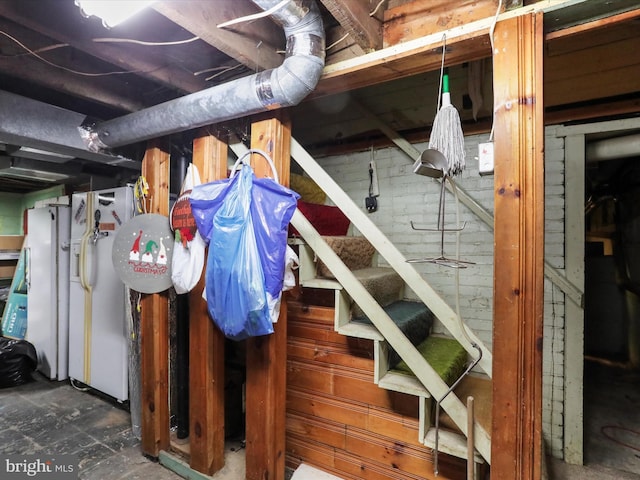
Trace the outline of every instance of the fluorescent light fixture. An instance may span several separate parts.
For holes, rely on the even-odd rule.
[[[4,177],[24,179],[34,180],[48,182],[58,182],[70,178],[69,174],[62,171],[55,172],[48,169],[46,170],[41,168],[46,163],[28,160],[16,159],[9,157],[0,157],[0,177]]]
[[[128,19],[149,6],[157,0],[75,0],[75,4],[79,7],[83,15],[88,16],[96,16],[101,18],[105,27],[110,28],[115,26]]]
[[[52,172],[48,172],[19,167],[10,167],[6,169],[0,169],[0,177],[4,177],[34,180],[46,182],[58,182],[70,178],[68,174],[60,174]]]

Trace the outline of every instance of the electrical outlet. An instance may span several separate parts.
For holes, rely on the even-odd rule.
[[[492,142],[478,144],[478,151],[479,173],[481,175],[486,175],[493,174],[494,170],[494,151]]]

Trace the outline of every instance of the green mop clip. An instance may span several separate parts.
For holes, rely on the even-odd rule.
[[[434,119],[429,144],[429,149],[435,149],[442,153],[447,159],[448,167],[446,174],[450,176],[458,175],[465,167],[464,136],[462,130],[460,118],[457,110],[451,103],[449,88],[449,80],[448,69],[444,69],[442,77],[442,94],[441,105]]]

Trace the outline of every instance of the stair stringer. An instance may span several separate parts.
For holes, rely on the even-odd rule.
[[[466,331],[467,335],[462,331],[457,315],[449,305],[442,299],[406,259],[402,254],[361,209],[353,201],[296,140],[291,138],[291,155],[315,183],[319,185],[336,206],[344,213],[363,236],[373,245],[376,250],[400,276],[406,284],[431,311],[447,330],[465,349],[473,357],[477,356],[477,351],[467,339],[468,335],[475,344],[482,350],[483,354],[478,366],[491,378],[492,374],[492,353],[476,335],[467,327]]]
[[[467,411],[465,405],[454,395],[444,395],[448,392],[449,387],[421,355],[415,347],[371,295],[358,280],[299,210],[296,210],[291,220],[292,224],[318,257],[326,264],[342,287],[352,298],[357,299],[358,304],[379,332],[406,363],[420,381],[435,398],[444,398],[440,404],[464,434],[467,435]],[[474,425],[475,448],[489,464],[491,452],[491,443],[490,436],[482,426],[476,421]]]

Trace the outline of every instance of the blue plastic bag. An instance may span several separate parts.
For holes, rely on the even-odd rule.
[[[263,272],[250,210],[253,174],[251,167],[245,167],[237,177],[226,187],[224,197],[217,207],[216,211],[212,218],[206,274],[206,292],[209,314],[228,339],[241,340],[249,337],[274,333],[267,301]]]
[[[261,253],[261,263],[264,270],[266,291],[273,297],[279,295],[283,287],[284,271],[286,260],[286,253],[288,230],[289,224],[297,205],[298,194],[269,178],[254,178],[252,201],[250,208],[255,229],[258,249]]]
[[[268,300],[272,310],[272,318],[277,315],[274,311],[282,290],[285,267],[288,226],[296,207],[299,194],[279,184],[276,180],[269,178],[256,178],[252,171],[252,190],[250,208],[265,284]],[[220,208],[228,191],[238,180],[239,174],[231,178],[196,186],[191,193],[190,200],[197,227],[202,237],[208,241],[212,238],[212,220]],[[270,159],[263,151],[251,150],[238,160],[237,165],[241,163],[249,153],[258,153],[264,156],[273,167]],[[242,170],[251,169],[247,164]],[[277,177],[274,168],[274,176]]]

